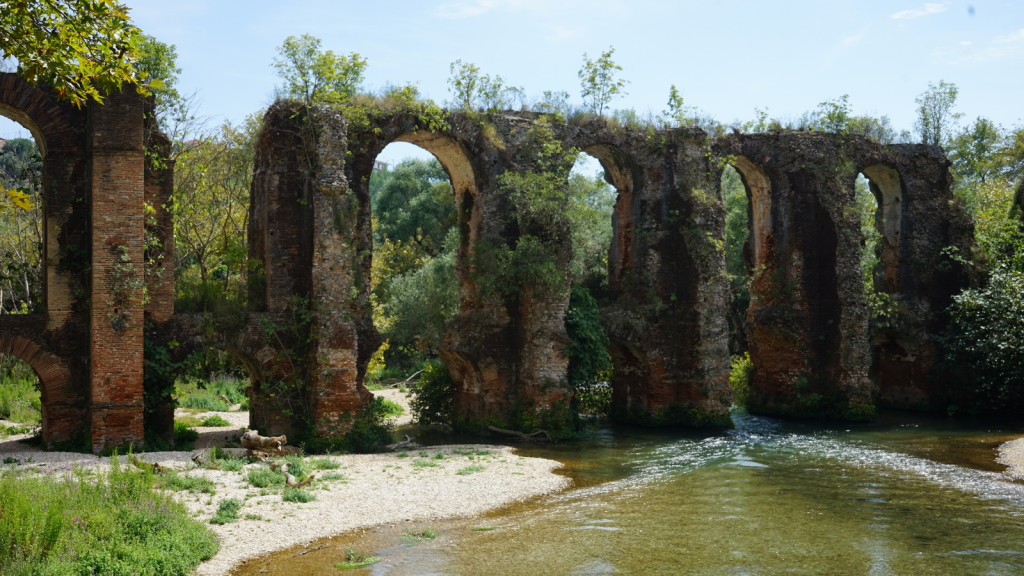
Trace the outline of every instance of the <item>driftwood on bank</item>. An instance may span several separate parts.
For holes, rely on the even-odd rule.
[[[538,429],[529,434],[517,431],[498,428],[494,426],[488,426],[488,429],[494,432],[511,436],[523,441],[540,442],[552,442],[549,431]]]
[[[150,463],[144,462],[139,459],[133,454],[129,454],[129,460],[132,465],[141,470],[155,474],[161,474],[165,469],[157,463]]]
[[[256,430],[246,430],[240,440],[242,447],[252,450],[280,450],[287,442],[287,438],[285,435],[274,437],[268,437],[260,436]]]
[[[281,465],[281,470],[285,476],[287,485],[292,488],[301,488],[313,482],[316,476],[312,475],[308,476],[306,480],[300,482],[291,474],[288,471],[289,463],[285,463]]]
[[[385,451],[394,452],[396,449],[401,448],[405,449],[420,448],[421,446],[411,440],[410,436],[405,435],[405,440],[395,443],[384,446]]]

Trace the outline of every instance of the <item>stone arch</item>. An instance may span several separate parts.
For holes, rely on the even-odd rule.
[[[772,223],[772,211],[771,182],[764,169],[745,156],[737,155],[730,164],[737,170],[748,194],[748,247],[746,257],[748,272],[759,269],[774,260],[774,231]]]
[[[54,412],[61,412],[55,408],[73,403],[78,399],[69,395],[67,388],[70,383],[68,368],[60,358],[48,352],[40,345],[28,339],[18,336],[0,334],[0,353],[18,358],[29,364],[39,379],[40,384],[42,411],[42,438],[48,442],[52,435],[51,427],[58,423],[53,421]]]
[[[864,168],[861,172],[868,180],[871,191],[875,197],[878,207],[875,218],[875,225],[882,237],[883,243],[881,254],[881,259],[886,287],[886,291],[892,294],[901,292],[902,288],[899,271],[900,265],[900,237],[902,229],[903,182],[899,171],[890,165],[879,163]]]

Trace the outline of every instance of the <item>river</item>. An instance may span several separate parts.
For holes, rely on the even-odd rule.
[[[903,413],[888,413],[872,424],[811,423],[734,414],[735,430],[705,433],[608,427],[596,432],[591,439],[547,446],[523,446],[520,454],[559,460],[574,486],[563,492],[500,509],[480,518],[434,523],[438,538],[412,545],[401,539],[407,526],[383,527],[320,541],[312,547],[286,551],[249,564],[241,574],[339,575],[333,565],[348,546],[383,557],[381,563],[347,573],[379,576],[474,575],[754,575],[797,574],[916,575],[1024,575],[1024,484],[1006,480],[994,458],[998,444],[1024,435],[1020,426],[987,426]]]

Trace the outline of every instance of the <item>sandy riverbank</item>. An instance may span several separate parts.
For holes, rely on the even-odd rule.
[[[996,462],[1008,466],[1008,469],[1003,473],[1015,479],[1024,479],[1024,438],[1020,438],[1005,443],[999,446],[999,455]]]

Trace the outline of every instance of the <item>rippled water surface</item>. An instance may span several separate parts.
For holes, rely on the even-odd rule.
[[[349,545],[385,558],[381,563],[347,573],[404,576],[434,574],[483,575],[856,574],[879,575],[1024,575],[1024,485],[1007,481],[995,461],[995,446],[1022,435],[1019,428],[985,428],[899,414],[870,425],[806,424],[736,414],[736,429],[712,434],[689,434],[629,429],[605,429],[593,440],[547,447],[523,447],[522,455],[558,459],[575,484],[566,492],[502,509],[481,518],[433,525],[441,535],[434,541],[411,546],[401,542],[402,526],[324,540],[312,548],[286,551],[246,567],[245,574],[339,574],[332,566]],[[495,527],[487,532],[470,530],[483,525]]]

